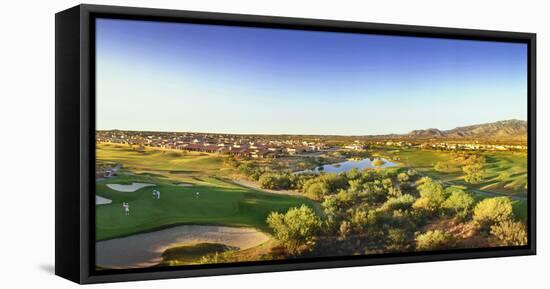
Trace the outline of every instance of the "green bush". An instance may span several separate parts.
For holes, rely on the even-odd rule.
[[[453,248],[456,244],[456,240],[454,236],[447,232],[439,230],[430,230],[425,233],[421,234],[416,237],[416,248],[418,251],[435,250],[440,250]]]
[[[349,221],[342,221],[339,228],[339,235],[340,239],[344,239],[347,238],[347,237],[351,231],[351,225]]]
[[[320,182],[313,182],[315,183],[307,184],[304,189],[306,196],[314,200],[322,200],[324,196],[329,194],[330,192],[330,188],[328,184]]]
[[[354,232],[359,234],[368,233],[369,229],[376,224],[377,220],[377,215],[374,210],[370,211],[361,208],[354,210],[351,214],[351,221],[352,229]]]
[[[336,193],[340,190],[344,190],[348,188],[349,184],[347,179],[345,175],[329,174],[325,174],[315,178],[310,179],[304,183],[303,188],[305,194],[309,197],[316,200],[321,200],[324,196]]]
[[[489,229],[492,225],[511,219],[513,216],[513,209],[511,200],[507,197],[496,197],[494,198],[489,198],[485,199],[480,202],[475,206],[473,216],[473,220],[483,229]]]
[[[384,162],[383,160],[378,158],[378,159],[373,160],[371,163],[373,166],[378,167],[379,167],[385,164],[385,160]]]
[[[409,240],[412,239],[409,233],[404,229],[397,228],[393,228],[388,230],[386,241],[386,249],[390,252],[401,252],[406,251],[410,248]]]
[[[526,245],[528,241],[526,226],[521,222],[515,222],[510,220],[506,220],[492,226],[490,231],[493,236],[497,239],[496,245],[501,246],[517,246]]]
[[[287,249],[289,253],[295,255],[312,248],[315,244],[316,237],[321,225],[321,220],[316,215],[312,209],[304,205],[298,208],[291,208],[284,214],[273,212],[268,216],[267,221],[268,226],[273,230],[274,237],[281,242],[283,246]]]
[[[269,173],[265,173],[260,176],[258,180],[260,187],[265,189],[282,190],[289,190],[292,186],[291,174]]]
[[[467,192],[461,189],[455,189],[442,205],[443,207],[451,212],[461,219],[465,219],[470,213],[472,207],[475,201],[473,197]]]
[[[464,162],[462,169],[465,174],[464,180],[469,183],[475,184],[480,183],[483,179],[484,167],[486,162],[485,157],[477,155],[472,155],[467,158]]]
[[[397,176],[397,180],[400,182],[405,182],[409,181],[410,177],[409,176],[407,173],[399,173]]]
[[[436,214],[440,209],[442,205],[445,200],[445,193],[441,183],[435,182],[430,178],[424,176],[419,182],[417,189],[421,197],[417,199],[413,205],[413,208],[420,210],[432,216]]]
[[[406,210],[410,210],[415,202],[416,200],[412,195],[406,194],[396,198],[390,198],[378,209],[381,211]]]

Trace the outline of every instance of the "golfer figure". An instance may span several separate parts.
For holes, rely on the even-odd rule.
[[[122,207],[123,205],[124,211],[126,216],[129,216],[130,214],[129,204],[127,202],[123,202]]]
[[[151,191],[153,192],[152,195],[153,193],[153,198],[160,199],[160,191],[156,190]]]
[[[196,193],[196,198],[199,198],[199,194],[201,193],[197,192]]]

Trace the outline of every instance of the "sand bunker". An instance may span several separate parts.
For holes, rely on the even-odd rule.
[[[151,186],[155,186],[154,184],[144,183],[132,183],[131,185],[113,184],[107,184],[106,186],[111,189],[121,192],[134,192],[142,188]]]
[[[96,205],[100,205],[113,203],[112,202],[112,200],[96,195]]]
[[[192,187],[193,185],[194,184],[184,183],[180,183],[176,184],[177,186],[186,187]]]
[[[176,227],[109,240],[96,242],[96,265],[105,268],[121,269],[128,268],[142,268],[156,265],[162,261],[162,253],[167,249],[178,246],[202,243],[217,243],[239,248],[241,250],[247,249],[261,244],[269,240],[268,235],[251,228],[244,228],[217,226],[184,225]]]

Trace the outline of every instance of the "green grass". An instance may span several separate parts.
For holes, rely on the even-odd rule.
[[[486,163],[484,169],[483,181],[478,184],[472,184],[466,183],[463,179],[464,175],[459,164],[455,159],[455,155],[451,152],[443,151],[415,149],[396,150],[379,152],[403,164],[414,168],[423,174],[444,182],[454,185],[458,185],[479,190],[506,195],[525,196],[527,191],[526,187],[527,179],[527,156],[525,152],[482,152],[486,159]],[[446,172],[436,171],[433,166],[440,161],[450,165],[450,170]],[[507,174],[506,179],[502,180],[498,177],[503,173]]]
[[[96,194],[112,200],[112,204],[96,206],[96,240],[104,240],[181,224],[209,224],[253,227],[264,231],[268,230],[265,220],[271,211],[284,212],[290,208],[305,204],[313,208],[317,205],[309,199],[292,196],[265,193],[235,185],[217,177],[215,172],[220,170],[221,165],[215,170],[211,163],[222,164],[217,156],[188,155],[183,156],[162,154],[158,152],[149,152],[141,153],[122,148],[100,145],[98,149],[98,158],[103,161],[114,160],[125,165],[119,175],[96,183]],[[105,184],[130,184],[134,182],[153,183],[156,187],[146,187],[134,192],[119,192],[108,188]],[[130,216],[125,216],[121,202],[128,202],[130,206]],[[189,170],[191,173],[174,175],[170,174],[171,170]],[[151,193],[155,188],[161,192],[160,200],[153,198]],[[188,187],[178,186],[177,183],[188,183],[194,186]],[[152,172],[147,171],[145,164],[152,166]],[[128,175],[123,172],[131,170],[134,174]],[[132,171],[133,166],[139,167],[139,171]],[[179,159],[184,157],[185,161],[179,161]],[[162,161],[156,159],[161,156]],[[120,155],[115,154],[120,150]],[[200,193],[198,198],[196,192]]]
[[[213,155],[190,152],[185,154],[178,152],[156,149],[151,149],[139,150],[128,146],[109,144],[98,144],[96,150],[96,157],[100,162],[123,163],[126,168],[138,170],[163,171],[172,171],[199,172],[203,173],[208,172],[215,172],[219,171],[223,164],[223,158]]]
[[[527,221],[527,219],[528,213],[527,215],[528,207],[527,209],[528,204],[526,200],[516,200],[512,202],[512,203],[514,215],[518,220]]]

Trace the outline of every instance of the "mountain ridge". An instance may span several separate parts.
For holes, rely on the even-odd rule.
[[[470,125],[458,127],[447,130],[442,130],[434,128],[414,130],[406,134],[399,135],[399,136],[409,138],[442,138],[465,139],[471,138],[492,139],[527,139],[527,121],[512,119],[509,120],[505,120],[488,123]]]

